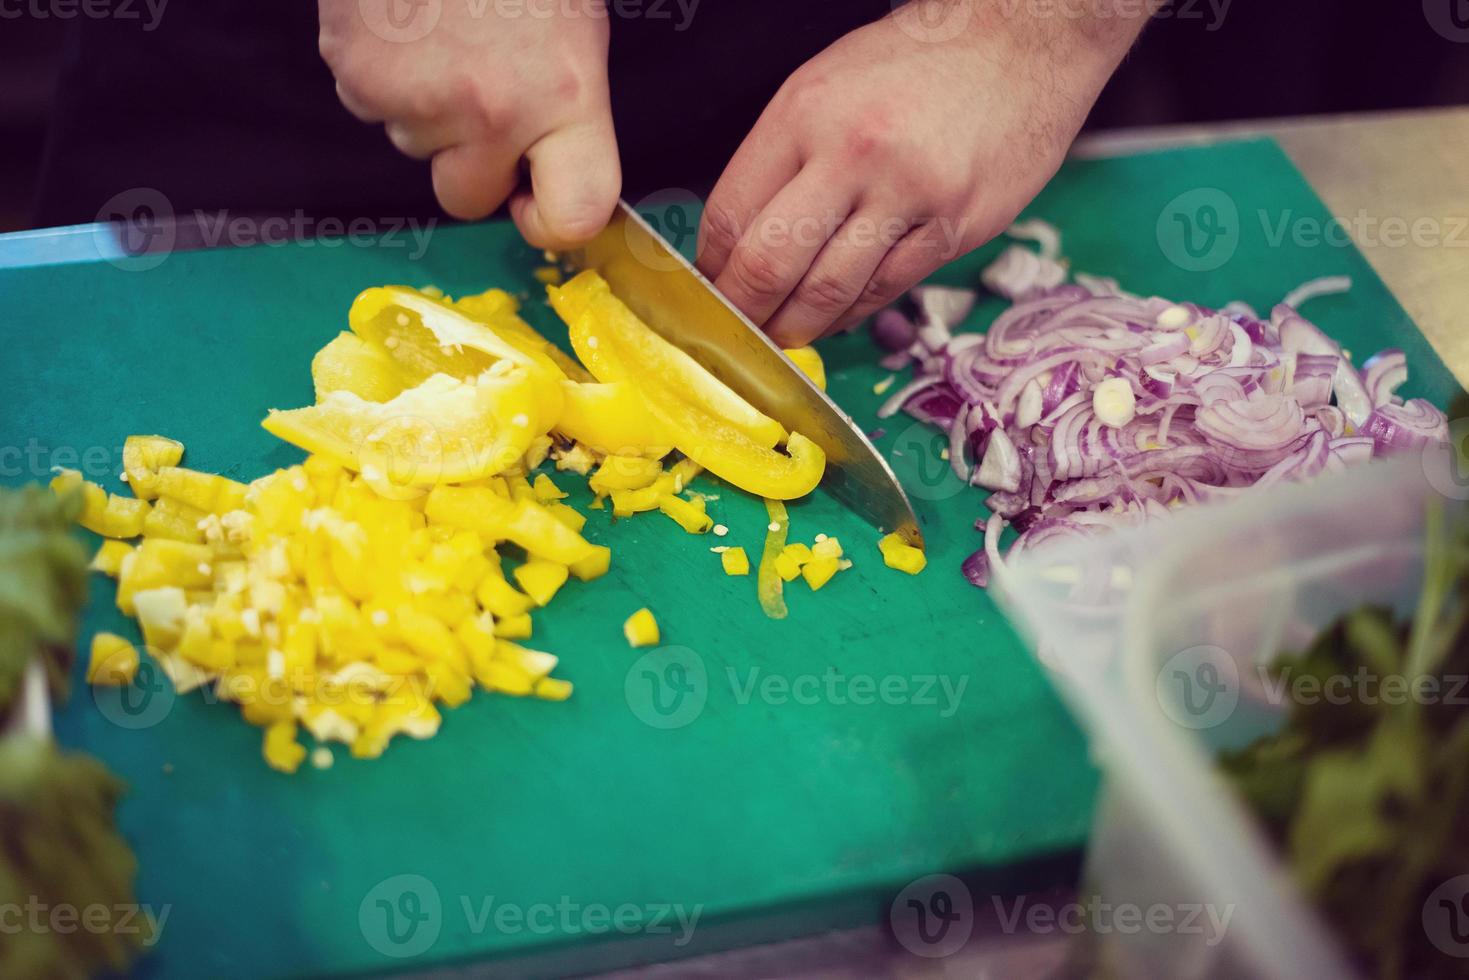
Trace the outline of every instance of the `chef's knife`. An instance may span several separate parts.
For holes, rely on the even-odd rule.
[[[835,497],[879,529],[897,532],[920,548],[923,542],[910,502],[891,469],[856,423],[784,355],[781,349],[718,292],[713,285],[627,204],[620,201],[608,227],[587,245],[564,255],[573,268],[597,270],[615,293],[657,333],[678,346],[762,412],[778,421],[789,430],[801,432],[824,450],[828,463],[823,485]]]

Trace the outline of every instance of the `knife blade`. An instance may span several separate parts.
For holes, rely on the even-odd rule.
[[[562,256],[574,269],[594,269],[608,282],[614,293],[660,335],[675,344],[759,410],[780,422],[787,430],[801,432],[825,451],[828,465],[822,484],[832,495],[878,529],[899,532],[909,543],[922,547],[922,538],[912,506],[890,467],[856,423],[784,355],[781,349],[715,289],[713,285],[624,201],[620,201],[608,226],[589,243]]]

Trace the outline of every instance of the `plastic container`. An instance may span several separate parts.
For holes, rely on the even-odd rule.
[[[1247,494],[1237,501],[1179,513],[1173,519],[1099,537],[1061,542],[1019,559],[999,578],[1000,594],[1090,737],[1105,782],[1088,851],[1083,893],[1094,903],[1090,923],[1099,974],[1127,978],[1348,978],[1357,976],[1336,939],[1295,887],[1269,841],[1212,762],[1219,749],[1245,745],[1281,722],[1290,699],[1259,670],[1282,649],[1299,649],[1340,614],[1368,600],[1409,610],[1420,586],[1424,506],[1432,492],[1417,454],[1390,463],[1376,463],[1303,484]]]

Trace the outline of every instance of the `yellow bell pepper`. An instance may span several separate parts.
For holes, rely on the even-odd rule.
[[[160,468],[179,465],[184,452],[184,444],[159,435],[133,435],[126,438],[123,449],[123,467],[131,490],[137,498],[150,500],[157,494],[153,487],[153,476]]]
[[[776,566],[777,560],[785,548],[789,525],[788,513],[784,504],[777,500],[766,500],[765,504],[770,520],[757,573],[757,593],[762,609],[770,619],[785,619],[788,613],[783,593],[783,580]]]
[[[609,455],[589,479],[588,485],[596,495],[605,496],[619,490],[637,490],[651,486],[663,473],[663,466],[658,460],[637,457]]]
[[[811,546],[812,556],[818,558],[830,558],[841,559],[843,555],[843,549],[838,539],[834,537],[826,537],[819,540]]]
[[[747,554],[743,547],[732,547],[721,554],[721,561],[725,574],[729,576],[745,576],[749,574],[750,564]]]
[[[827,382],[823,360],[814,348],[808,346],[796,349],[786,349],[784,352],[788,358],[822,390],[826,390]]]
[[[632,614],[624,624],[624,634],[630,646],[635,648],[655,645],[660,642],[660,631],[657,623],[651,611],[645,607]]]
[[[119,575],[123,560],[135,549],[123,540],[107,540],[102,543],[89,565],[90,569],[101,572],[115,578]]]
[[[565,491],[561,490],[547,474],[542,473],[537,475],[532,484],[532,489],[535,499],[542,504],[548,505],[553,502],[565,499],[568,495]]]
[[[407,376],[385,349],[345,330],[319,351],[312,360],[311,371],[317,401],[336,391],[348,391],[368,401],[383,402],[390,400],[409,385]]]
[[[658,378],[705,413],[724,419],[756,445],[769,449],[786,437],[778,422],[762,414],[683,351],[649,329],[611,291],[607,283],[594,271],[585,271],[561,287],[548,287],[549,301],[569,326],[572,345],[591,373],[604,383],[630,382],[636,390],[644,390],[647,380]]]
[[[77,521],[83,527],[105,537],[116,538],[131,538],[140,534],[151,508],[145,500],[109,494],[99,485],[83,479],[80,473],[74,470],[62,470],[50,482],[51,489],[59,495],[76,492],[81,494],[83,506]]]
[[[279,721],[269,725],[264,736],[263,754],[266,761],[272,768],[285,773],[295,773],[306,757],[306,749],[296,741],[297,727],[295,721]]]
[[[272,411],[262,424],[272,434],[363,475],[377,491],[390,496],[407,488],[480,479],[517,465],[535,436],[544,430],[546,421],[538,416],[537,387],[525,370],[513,368],[498,374],[491,370],[467,383],[439,374],[383,403],[368,402],[348,392],[337,391],[315,406],[286,411]]]
[[[825,471],[825,452],[800,433],[791,433],[787,440],[788,456],[770,448],[785,435],[779,424],[756,411],[694,361],[648,328],[592,273],[583,273],[559,290],[552,289],[552,302],[573,313],[568,321],[573,345],[594,375],[605,382],[625,380],[636,383],[648,409],[670,436],[675,447],[709,471],[746,491],[770,499],[795,499],[815,489]],[[560,298],[573,289],[583,296],[569,307]]]
[[[86,677],[88,684],[114,686],[125,686],[132,683],[139,667],[139,654],[135,647],[124,638],[112,633],[98,632],[92,639]]]
[[[547,606],[557,592],[567,581],[570,573],[566,565],[540,559],[533,559],[514,569],[513,576],[524,592],[539,606]]]
[[[829,557],[814,558],[803,566],[801,572],[810,588],[814,591],[821,589],[836,574],[840,566],[840,559]]]
[[[573,686],[571,682],[557,678],[545,677],[537,681],[532,693],[538,698],[551,701],[564,701],[570,698],[573,692]]]
[[[158,496],[172,499],[207,513],[223,514],[243,507],[248,489],[246,485],[222,476],[200,472],[176,466],[166,466],[158,469],[153,477],[152,486]]]
[[[158,497],[144,520],[141,533],[148,538],[162,538],[192,543],[204,543],[205,533],[201,526],[208,516],[207,512],[170,497]]]
[[[671,449],[672,441],[647,409],[642,398],[630,382],[604,384],[568,382],[563,383],[565,406],[557,428],[564,436],[604,454],[661,458]]]
[[[910,545],[898,533],[889,533],[879,540],[878,545],[886,566],[915,575],[922,571],[926,566],[926,558],[923,551]]]
[[[701,506],[670,494],[663,494],[658,499],[658,506],[661,512],[676,522],[686,531],[691,534],[704,534],[712,528],[713,520],[706,514]]]

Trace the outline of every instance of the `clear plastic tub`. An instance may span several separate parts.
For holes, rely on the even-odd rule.
[[[1232,503],[1199,508],[1141,528],[1057,544],[1017,560],[997,582],[1005,602],[1090,737],[1105,782],[1088,851],[1084,893],[1093,901],[1092,950],[1104,975],[1131,978],[1348,978],[1356,976],[1339,944],[1293,884],[1269,841],[1212,763],[1218,750],[1245,745],[1281,722],[1289,699],[1260,670],[1282,649],[1300,649],[1336,617],[1368,600],[1409,610],[1420,586],[1424,505],[1433,491],[1425,475],[1425,459],[1412,455],[1389,463],[1376,463],[1304,484],[1248,494]]]

